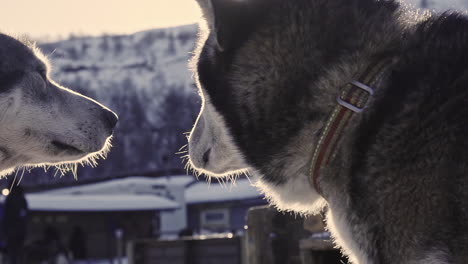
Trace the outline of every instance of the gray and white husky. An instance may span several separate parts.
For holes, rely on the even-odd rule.
[[[215,177],[226,177],[248,171],[255,183],[271,202],[281,210],[290,210],[306,214],[316,212],[328,205],[327,224],[336,242],[353,263],[445,263],[468,263],[468,18],[455,12],[438,15],[411,10],[391,0],[198,0],[205,19],[200,25],[200,39],[193,61],[194,74],[202,99],[201,111],[189,138],[190,165],[197,171]]]
[[[48,61],[34,44],[5,34],[0,34],[0,174],[5,175],[18,167],[39,166],[73,164],[93,160],[96,156],[103,155],[108,151],[110,138],[117,121],[117,116],[107,108],[95,101],[61,86],[57,83],[50,79]]]

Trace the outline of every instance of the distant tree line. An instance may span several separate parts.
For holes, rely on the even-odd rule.
[[[136,42],[129,41],[130,36],[105,36],[93,39],[87,38],[75,38],[60,42],[41,45],[44,53],[59,59],[64,58],[72,63],[63,63],[53,70],[58,71],[57,80],[63,85],[103,103],[119,115],[119,121],[114,133],[113,146],[106,160],[101,160],[96,168],[81,167],[77,170],[79,183],[100,179],[143,174],[161,174],[184,170],[184,165],[180,156],[176,154],[183,145],[187,144],[186,133],[190,131],[200,107],[200,100],[195,88],[187,89],[184,84],[167,80],[158,67],[157,63],[159,59],[148,47],[159,48],[167,58],[182,58],[178,47],[195,42],[196,31],[183,31],[178,33],[162,31],[152,31],[142,34]],[[74,184],[75,180],[70,173],[62,177],[52,169],[46,172],[41,169],[35,169],[30,172],[26,172],[22,180],[22,185],[27,188],[38,186],[53,186]],[[102,66],[93,62],[101,59],[119,55],[124,52],[137,54],[129,60],[131,64],[108,63]],[[122,79],[104,79],[107,69],[102,67],[113,67],[129,76]],[[153,87],[150,89],[139,87],[139,74],[150,72],[153,77],[148,85]],[[182,63],[186,63],[190,55],[184,51]],[[91,89],[99,78],[102,87]],[[156,42],[165,44],[162,46],[153,46]]]

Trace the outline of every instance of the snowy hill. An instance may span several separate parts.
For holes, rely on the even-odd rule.
[[[198,112],[200,103],[187,64],[195,44],[197,28],[195,24],[179,27],[146,31],[130,35],[77,38],[51,43],[41,44],[40,47],[51,61],[53,77],[56,81],[65,86],[98,100],[119,114],[119,122],[116,129],[113,144],[114,146],[107,160],[100,162],[97,168],[79,168],[78,177],[81,181],[85,180],[155,172],[182,171],[183,165],[179,157],[174,154],[187,142],[183,133],[189,131]],[[70,175],[60,179],[38,175],[30,176],[26,174],[22,181],[25,185],[48,184],[58,184],[75,181]],[[39,170],[34,170],[31,174],[44,174]]]
[[[196,25],[146,31],[127,36],[111,36],[76,38],[54,43],[50,43],[41,45],[42,50],[47,54],[52,61],[56,79],[63,83],[87,92],[95,93],[96,97],[105,103],[111,105],[111,94],[127,89],[136,90],[140,93],[154,93],[157,89],[158,95],[154,104],[161,103],[162,95],[168,93],[170,89],[176,88],[187,92],[192,89],[192,82],[187,66],[189,54],[193,49],[196,33]]]

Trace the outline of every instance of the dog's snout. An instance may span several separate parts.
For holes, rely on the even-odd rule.
[[[113,112],[107,109],[103,109],[103,117],[106,123],[106,126],[111,130],[113,130],[116,125],[118,121],[118,116]]]

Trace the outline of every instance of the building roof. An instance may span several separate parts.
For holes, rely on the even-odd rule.
[[[185,186],[186,188],[185,199],[188,204],[213,202],[235,200],[251,199],[255,198],[262,197],[258,190],[245,178],[238,179],[234,184],[230,183],[220,184],[213,179],[213,183],[209,184],[203,181],[197,181],[196,177],[183,175],[181,176],[159,177],[160,178],[142,177],[138,176],[111,180],[104,182],[73,187],[62,188],[41,193],[48,194],[98,194],[103,195],[127,193],[128,194],[150,194],[155,192],[156,187],[162,187],[170,185]]]
[[[207,184],[206,182],[198,182],[188,187],[186,191],[186,200],[188,204],[203,203],[213,202],[228,201],[250,199],[258,198],[263,196],[259,192],[255,187],[251,185],[250,181],[246,179],[240,179],[233,183],[227,183],[224,185],[216,183]]]
[[[101,195],[87,195],[65,194],[58,195],[46,194],[27,194],[26,197],[29,209],[33,211],[66,211],[70,212],[77,211],[100,211],[137,211],[170,210],[180,208],[179,204],[166,198],[153,195],[133,195],[129,194]]]
[[[102,194],[125,193],[153,193],[156,186],[179,185],[186,186],[197,180],[192,176],[181,175],[183,176],[157,177],[159,178],[137,176],[120,179],[113,179],[102,182],[82,185],[80,186],[68,187],[45,191],[40,193],[49,194]]]
[[[130,177],[122,179],[114,179],[103,182],[63,188],[36,193],[25,194],[30,209],[34,211],[130,211],[153,210],[170,210],[180,208],[180,202],[175,201],[171,198],[167,198],[164,191],[166,187],[175,186],[185,188],[185,200],[186,204],[208,203],[231,201],[259,198],[263,196],[253,187],[247,179],[239,179],[234,183],[218,184],[217,182],[209,184],[203,181],[198,181],[192,176],[175,176],[154,178],[148,177]]]

